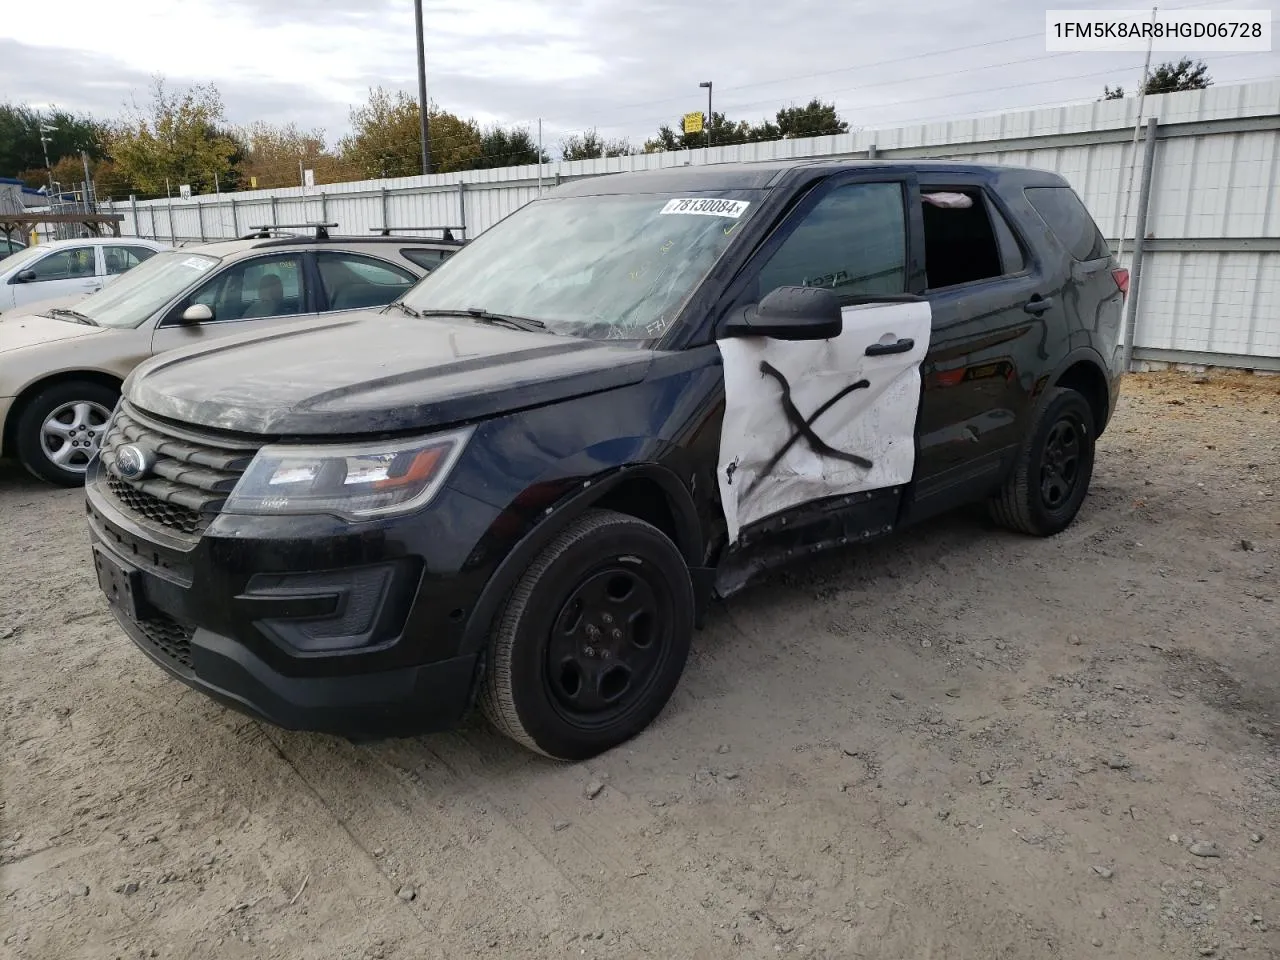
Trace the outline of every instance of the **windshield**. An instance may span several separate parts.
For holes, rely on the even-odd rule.
[[[33,245],[17,251],[8,256],[4,257],[0,271],[8,272],[15,272],[22,269],[22,265],[36,258],[52,252],[52,248],[48,245]]]
[[[180,251],[159,253],[121,275],[102,290],[75,304],[75,310],[89,317],[103,327],[135,328],[157,310],[207,274],[220,262],[217,258]]]
[[[415,311],[465,311],[471,308],[541,321],[552,332],[594,339],[655,339],[668,328],[693,292],[739,232],[765,192],[737,190],[710,194],[644,194],[555,198],[533,202],[484,233],[439,266],[403,298]]]

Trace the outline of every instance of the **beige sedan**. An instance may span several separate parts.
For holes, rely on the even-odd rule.
[[[93,296],[70,303],[44,302],[33,312],[0,315],[0,456],[17,457],[34,475],[63,486],[80,484],[116,402],[122,381],[137,364],[155,354],[230,334],[337,310],[380,307],[397,299],[457,246],[415,237],[318,238],[266,235],[157,254]]]

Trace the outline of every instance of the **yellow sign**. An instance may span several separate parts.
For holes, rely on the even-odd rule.
[[[250,176],[250,186],[252,190],[257,188],[257,176]]]
[[[701,133],[704,128],[704,119],[701,112],[694,112],[684,115],[683,120],[683,132],[687,134]]]

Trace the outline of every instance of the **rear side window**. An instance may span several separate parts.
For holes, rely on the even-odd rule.
[[[417,248],[406,248],[400,250],[400,254],[413,263],[429,271],[433,269],[449,256],[450,252],[437,249]]]
[[[1110,256],[1110,249],[1087,209],[1070,187],[1036,187],[1024,189],[1026,197],[1044,220],[1057,238],[1077,261],[1090,261]]]

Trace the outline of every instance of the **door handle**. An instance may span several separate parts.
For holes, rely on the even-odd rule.
[[[1053,299],[1036,296],[1022,306],[1024,311],[1030,314],[1039,315],[1047,311],[1053,307]]]
[[[893,343],[887,344],[875,343],[866,347],[865,356],[879,356],[910,352],[914,347],[914,340],[910,338],[902,338]]]

